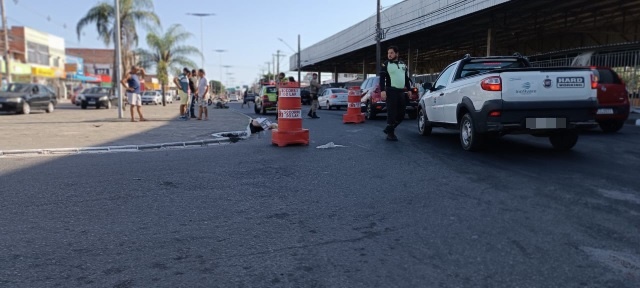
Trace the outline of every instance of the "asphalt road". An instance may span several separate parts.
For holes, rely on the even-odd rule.
[[[56,157],[0,159],[0,287],[473,287],[640,287],[640,127],[626,126],[619,134],[607,135],[594,131],[582,135],[577,146],[568,153],[555,152],[546,139],[525,136],[506,137],[479,154],[461,151],[456,132],[436,129],[430,137],[418,136],[415,121],[406,121],[398,130],[399,143],[384,141],[384,119],[356,125],[341,124],[342,111],[320,111],[318,120],[304,120],[304,126],[311,130],[310,146],[272,147],[269,133],[253,135],[251,139],[232,144],[206,148]],[[324,149],[315,148],[331,141],[347,147]]]

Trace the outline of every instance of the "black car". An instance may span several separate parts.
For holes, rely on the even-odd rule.
[[[45,86],[40,84],[24,83],[9,83],[5,91],[0,92],[0,111],[15,112],[21,114],[30,114],[32,109],[41,109],[49,113],[53,112],[57,103],[57,99],[55,94],[52,90]]]
[[[302,105],[310,105],[312,101],[310,92],[308,88],[302,88],[300,91],[301,101]]]
[[[98,109],[102,107],[109,109],[117,102],[117,98],[113,95],[113,91],[111,88],[103,87],[94,87],[86,90],[79,96],[81,103],[80,105],[82,109],[86,109],[90,106],[95,107]]]

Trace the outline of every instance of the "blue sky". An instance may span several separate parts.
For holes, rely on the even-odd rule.
[[[272,55],[281,50],[286,56],[281,59],[280,71],[288,71],[288,60],[293,51],[277,38],[281,38],[293,48],[297,50],[297,34],[301,35],[301,49],[312,45],[375,14],[376,0],[291,0],[287,1],[235,0],[228,1],[210,0],[179,1],[171,0],[154,0],[155,11],[161,19],[163,28],[179,22],[193,34],[191,45],[201,48],[200,18],[185,15],[190,12],[207,13],[215,13],[215,16],[203,18],[205,68],[209,79],[220,79],[220,63],[233,66],[227,70],[234,75],[228,76],[225,68],[222,72],[223,82],[228,77],[233,77],[235,85],[252,83],[263,69],[267,69],[265,62],[272,61]],[[104,44],[98,41],[94,26],[88,26],[83,30],[84,34],[79,41],[76,32],[76,24],[92,6],[102,1],[88,0],[5,0],[6,11],[8,26],[26,26],[64,38],[67,47],[98,48],[105,48]],[[384,8],[400,2],[400,0],[381,0],[381,4]],[[147,47],[144,38],[147,32],[139,28],[141,39],[140,47]],[[220,54],[212,50],[223,49],[228,51]],[[202,59],[195,57],[194,62],[200,64]]]

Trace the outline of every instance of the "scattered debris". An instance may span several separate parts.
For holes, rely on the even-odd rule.
[[[327,149],[341,147],[348,147],[343,145],[337,145],[333,143],[335,142],[329,142],[329,143],[322,145],[316,147],[316,148],[321,149]]]

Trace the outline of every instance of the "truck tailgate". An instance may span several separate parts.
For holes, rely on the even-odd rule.
[[[529,68],[518,71],[505,71],[500,73],[502,80],[502,99],[505,101],[515,102],[520,101],[562,101],[585,100],[596,97],[597,91],[591,87],[592,76],[592,72],[587,69],[571,68],[534,69]]]

